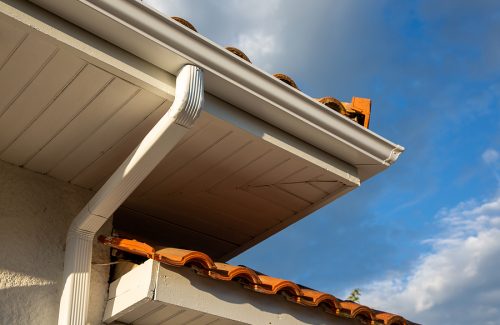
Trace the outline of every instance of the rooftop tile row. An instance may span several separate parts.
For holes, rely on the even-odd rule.
[[[353,97],[352,102],[350,103],[344,103],[332,97],[328,96],[326,97],[318,98],[317,101],[323,104],[327,107],[334,110],[368,129],[371,109],[371,101],[368,99]],[[280,73],[273,74],[273,76],[293,88],[300,90],[294,80],[286,74]],[[245,53],[239,49],[234,47],[226,47],[226,50],[251,64],[251,61]],[[193,31],[198,32],[196,28],[188,21],[180,17],[171,17],[171,19]]]
[[[341,317],[359,320],[362,324],[379,325],[407,325],[411,324],[399,315],[374,310],[368,307],[351,301],[339,299],[330,294],[304,287],[291,281],[265,275],[257,272],[247,267],[215,262],[207,255],[201,252],[174,248],[166,248],[155,250],[151,245],[134,240],[108,236],[100,236],[98,240],[105,245],[122,251],[152,259],[173,267],[190,267],[199,275],[222,281],[237,281],[245,288],[259,293],[271,295],[282,295],[291,302],[310,307],[319,307],[334,317]]]

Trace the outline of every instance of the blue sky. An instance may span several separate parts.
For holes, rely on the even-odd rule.
[[[271,73],[282,72],[294,78],[301,90],[313,97],[332,96],[348,101],[353,96],[372,98],[373,103],[370,129],[407,148],[394,166],[365,183],[358,189],[265,241],[232,261],[274,276],[291,279],[302,284],[345,298],[350,289],[358,287],[362,290],[361,303],[402,314],[412,320],[428,324],[500,324],[500,279],[496,271],[500,265],[500,4],[494,0],[390,1],[316,0],[312,1],[284,0],[251,1],[187,0],[181,1],[146,1],[167,15],[184,17],[196,26],[199,32],[223,46],[232,45],[244,51],[257,66]],[[449,315],[464,314],[463,309],[474,310],[455,319]]]

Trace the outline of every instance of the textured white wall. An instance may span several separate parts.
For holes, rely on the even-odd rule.
[[[62,289],[62,276],[66,233],[72,219],[91,197],[93,193],[72,185],[4,163],[0,161],[0,324],[12,325],[23,324],[57,324],[59,300]],[[100,324],[107,294],[107,286],[109,267],[96,265],[92,269],[91,291],[89,324]],[[104,263],[109,261],[109,250],[101,245],[94,242],[93,263]],[[109,233],[112,225],[108,224],[101,229],[101,233]]]

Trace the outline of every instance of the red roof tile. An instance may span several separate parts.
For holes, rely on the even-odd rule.
[[[227,50],[231,52],[244,60],[251,63],[250,59],[247,57],[245,53],[237,48],[233,47],[226,47],[226,51]]]
[[[196,32],[197,32],[196,28],[188,21],[180,17],[176,17],[174,16],[170,18],[172,19],[188,28]]]
[[[379,324],[388,325],[407,325],[407,321],[401,316],[375,310],[351,301],[345,301],[338,299],[332,295],[311,289],[302,287],[291,281],[260,274],[247,267],[215,262],[207,255],[201,252],[174,248],[164,248],[156,251],[149,245],[133,240],[104,236],[100,236],[99,241],[110,247],[127,252],[156,260],[167,265],[178,267],[192,267],[197,274],[218,280],[229,281],[240,281],[245,288],[264,294],[281,294],[291,301],[305,306],[314,307],[320,306],[328,312],[339,317],[354,318],[359,320],[363,323],[375,325]]]
[[[216,268],[209,271],[207,275],[215,279],[228,281],[237,280],[250,284],[255,285],[259,285],[262,283],[257,273],[250,269],[246,267],[238,266],[222,263],[215,263]]]
[[[149,257],[162,262],[174,266],[185,266],[196,265],[204,268],[210,270],[216,268],[215,264],[209,256],[205,254],[200,252],[174,248],[164,248],[157,251],[154,257]]]
[[[292,87],[296,89],[299,89],[297,85],[293,79],[287,75],[286,74],[278,73],[277,73],[273,75],[273,76]]]

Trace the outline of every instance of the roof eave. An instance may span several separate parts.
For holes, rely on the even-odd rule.
[[[181,66],[188,63],[195,64],[205,70],[206,90],[212,94],[312,145],[359,168],[363,180],[383,170],[395,162],[404,148],[353,122],[338,113],[328,109],[305,94],[283,83],[272,76],[234,55],[213,42],[168,18],[156,11],[134,0],[119,0],[111,2],[100,0],[71,0],[67,1],[47,0],[32,0],[32,1],[112,43],[161,68],[175,75]]]

